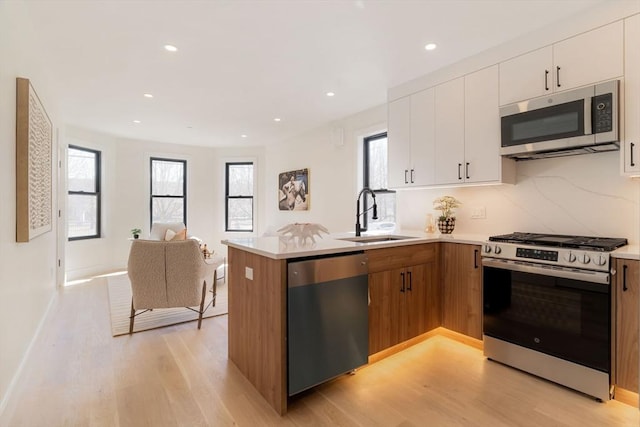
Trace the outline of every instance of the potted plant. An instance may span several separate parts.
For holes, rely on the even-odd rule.
[[[131,234],[132,234],[134,239],[138,239],[140,234],[142,230],[138,228],[134,228],[132,229],[131,230]]]
[[[461,202],[452,196],[443,196],[433,200],[434,208],[442,212],[438,219],[438,228],[442,234],[450,234],[454,230],[455,222],[454,209],[460,206]]]

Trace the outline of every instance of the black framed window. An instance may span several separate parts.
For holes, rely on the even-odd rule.
[[[387,189],[388,166],[387,143],[387,132],[369,136],[364,138],[363,155],[363,169],[364,173],[363,180],[363,186],[371,189],[376,193],[376,197],[378,220],[372,220],[373,211],[372,210],[363,215],[362,230],[365,231],[369,228],[394,228],[396,219],[395,217],[396,207],[396,196],[395,191]],[[372,200],[370,195],[367,193],[363,195],[363,211],[366,211],[372,204]]]
[[[169,222],[183,222],[186,226],[187,210],[187,164],[186,160],[159,158],[150,158],[150,172],[151,176],[150,195],[150,204],[151,224],[158,222],[164,223]]]
[[[101,234],[100,224],[101,202],[101,151],[70,145],[67,154],[67,175],[68,191],[67,218],[68,240],[75,240],[99,238]]]
[[[254,218],[253,211],[254,169],[253,162],[239,162],[235,163],[226,163],[225,172],[225,231],[253,232],[253,222]]]

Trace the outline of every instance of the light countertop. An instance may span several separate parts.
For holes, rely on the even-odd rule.
[[[628,245],[615,250],[611,254],[612,257],[617,258],[636,260],[640,260],[640,245]]]
[[[447,234],[434,233],[430,234],[418,231],[403,231],[392,234],[411,237],[410,239],[375,242],[354,242],[339,240],[343,238],[354,237],[354,233],[340,233],[313,237],[315,242],[308,238],[303,240],[289,236],[276,236],[249,238],[238,238],[222,240],[224,245],[274,259],[289,259],[321,255],[344,253],[374,249],[420,244],[434,242],[446,242],[481,245],[488,240],[489,235],[473,234],[461,234],[457,233]],[[615,258],[640,260],[640,245],[628,245],[612,252],[611,256]],[[371,236],[375,234],[363,233],[363,236]]]
[[[313,241],[308,238],[304,240],[288,236],[275,236],[251,238],[239,238],[222,240],[221,243],[231,247],[274,259],[286,259],[360,251],[366,250],[436,242],[444,242],[474,244],[480,245],[489,239],[487,235],[467,234],[461,234],[453,233],[448,235],[437,233],[429,234],[422,232],[403,231],[392,235],[397,236],[407,236],[412,238],[401,240],[396,240],[377,242],[352,242],[339,239],[349,237],[354,237],[354,233],[343,233],[327,235],[320,237],[315,236]],[[363,233],[363,236],[372,236],[372,234]]]

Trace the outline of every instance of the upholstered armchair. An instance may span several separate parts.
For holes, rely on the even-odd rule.
[[[128,275],[130,279],[132,291],[132,299],[129,334],[133,332],[134,321],[135,317],[149,310],[162,308],[183,307],[199,313],[198,322],[198,330],[201,326],[202,315],[210,305],[215,306],[216,274],[217,263],[207,263],[204,259],[196,240],[189,239],[181,241],[132,240],[128,263]],[[207,289],[212,289],[213,295],[212,302],[204,306]]]

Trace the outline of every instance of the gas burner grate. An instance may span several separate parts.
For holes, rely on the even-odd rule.
[[[560,235],[536,233],[514,232],[514,233],[489,237],[490,241],[551,247],[556,247],[591,250],[605,252],[612,251],[629,243],[626,238],[597,237],[591,236],[582,236]]]

